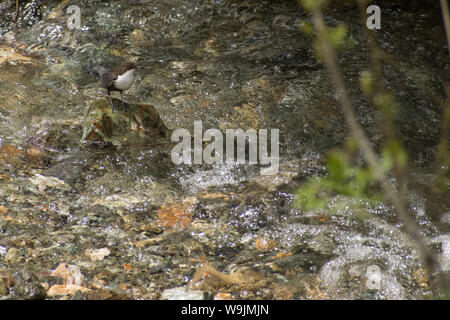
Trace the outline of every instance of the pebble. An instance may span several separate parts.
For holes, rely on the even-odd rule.
[[[176,287],[178,288],[165,289],[161,295],[161,300],[204,300],[204,292],[199,290],[192,290],[182,287]]]
[[[40,284],[38,279],[36,275],[32,272],[28,270],[17,271],[13,276],[14,286],[14,291],[15,295],[22,299],[31,300],[44,299],[46,296],[46,291],[44,287]]]
[[[85,255],[87,255],[90,259],[92,261],[102,261],[106,256],[110,255],[111,251],[107,248],[103,248],[99,249],[86,249],[85,251]]]
[[[4,258],[4,261],[9,263],[14,264],[20,262],[21,258],[22,258],[20,250],[15,248],[9,248]]]

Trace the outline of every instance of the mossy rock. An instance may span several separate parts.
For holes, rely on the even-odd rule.
[[[82,142],[99,143],[111,144],[120,147],[125,144],[133,142],[140,139],[151,138],[169,140],[170,132],[164,124],[155,108],[151,105],[143,104],[134,104],[124,103],[123,108],[121,108],[122,101],[117,99],[112,99],[113,103],[117,110],[114,112],[111,107],[107,98],[102,98],[92,103],[82,124],[83,131]]]

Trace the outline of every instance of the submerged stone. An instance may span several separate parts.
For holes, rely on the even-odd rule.
[[[39,299],[44,299],[46,296],[46,292],[43,286],[39,282],[37,277],[34,273],[29,270],[22,270],[17,272],[13,275],[14,285],[14,290],[16,295],[22,299],[30,300]]]
[[[192,290],[182,287],[175,287],[177,288],[172,288],[164,290],[161,295],[161,300],[204,300],[204,295],[203,291],[197,290]]]
[[[6,277],[0,277],[0,297],[5,296],[9,294],[9,291],[7,283],[8,283]]]
[[[151,105],[143,104],[134,104],[124,103],[124,107],[121,108],[122,101],[117,99],[112,99],[114,105],[118,107],[116,112],[113,111],[107,98],[102,98],[92,103],[82,124],[83,131],[82,142],[88,141],[93,142],[111,144],[120,148],[124,144],[136,142],[146,137],[165,139],[169,138],[169,131],[164,124],[155,108]]]

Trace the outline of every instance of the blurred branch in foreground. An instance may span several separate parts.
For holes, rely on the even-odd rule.
[[[369,165],[370,172],[360,176],[370,180],[371,173],[381,186],[383,195],[392,204],[404,226],[406,232],[415,242],[424,266],[430,274],[438,274],[438,287],[444,291],[440,293],[445,295],[449,287],[448,281],[443,274],[437,255],[429,248],[421,234],[418,225],[410,211],[407,196],[406,176],[407,172],[407,157],[399,141],[395,136],[393,117],[396,108],[391,94],[381,87],[381,73],[376,62],[379,50],[369,36],[369,47],[371,51],[372,67],[373,71],[366,74],[365,81],[363,74],[361,85],[364,93],[364,83],[369,83],[371,88],[372,101],[379,108],[385,119],[383,126],[387,141],[385,151],[391,154],[391,163],[389,167],[397,184],[395,188],[389,181],[389,177],[385,163],[385,153],[382,158],[375,152],[368,138],[359,124],[353,111],[351,100],[345,86],[342,74],[338,67],[335,49],[337,45],[342,28],[329,29],[325,24],[322,13],[322,9],[327,1],[323,0],[301,0],[300,2],[303,7],[312,13],[313,26],[317,36],[316,43],[316,50],[329,73],[332,82],[336,89],[345,120],[350,130],[352,140],[356,145]],[[359,3],[362,8],[368,1],[360,0]],[[358,181],[358,173],[353,177]],[[368,184],[364,181],[363,188]],[[346,162],[340,161],[341,166]],[[328,168],[333,169],[329,163]],[[441,295],[435,291],[436,296]]]

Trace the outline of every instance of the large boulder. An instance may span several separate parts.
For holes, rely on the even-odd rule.
[[[112,99],[113,103],[117,110],[114,112],[111,107],[107,98],[102,98],[92,103],[82,124],[83,131],[82,142],[111,144],[120,148],[122,145],[133,142],[142,138],[149,138],[166,139],[170,136],[170,132],[164,124],[155,108],[151,105],[145,104],[134,104],[124,103],[123,108],[121,107],[122,101],[117,99]]]

